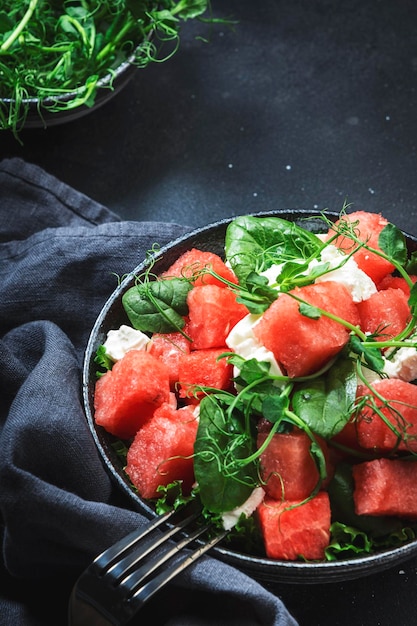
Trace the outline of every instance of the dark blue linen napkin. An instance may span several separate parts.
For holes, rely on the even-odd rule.
[[[2,626],[65,626],[67,601],[75,579],[98,553],[145,521],[139,513],[131,510],[106,473],[87,425],[83,410],[81,394],[81,367],[88,336],[101,307],[117,285],[117,278],[133,269],[155,242],[163,245],[188,231],[185,225],[123,221],[106,208],[51,176],[38,167],[18,159],[0,161],[0,503],[3,552],[0,593],[0,622]],[[174,626],[230,626],[234,625],[297,626],[280,599],[246,575],[208,555],[181,575],[147,608],[148,618],[141,617],[141,622]]]

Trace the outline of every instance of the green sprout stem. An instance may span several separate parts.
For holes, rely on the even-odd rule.
[[[8,50],[13,43],[17,40],[29,22],[38,4],[38,0],[30,0],[28,8],[25,14],[22,19],[17,26],[12,32],[5,42],[0,46],[0,52],[4,52]]]

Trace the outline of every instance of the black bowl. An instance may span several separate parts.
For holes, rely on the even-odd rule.
[[[417,554],[417,539],[398,547],[376,553],[369,556],[330,562],[310,563],[274,560],[246,554],[221,545],[214,548],[212,552],[216,557],[231,564],[260,581],[294,583],[314,583],[333,582],[353,579],[382,571]],[[104,342],[110,329],[118,328],[122,323],[129,323],[121,302],[122,294],[134,284],[135,276],[143,272],[146,267],[145,261],[131,272],[114,292],[105,304],[97,319],[90,336],[86,350],[83,373],[83,389],[85,409],[88,423],[105,466],[116,483],[128,498],[134,508],[151,518],[156,515],[150,504],[140,498],[132,488],[129,479],[124,473],[122,461],[112,445],[116,439],[94,422],[94,394],[96,365],[94,359],[98,346]],[[184,252],[194,247],[224,256],[224,239],[227,226],[235,218],[228,218],[198,229],[176,240],[160,250],[156,257],[156,262],[152,271],[159,274],[167,269]],[[313,218],[318,214],[308,210],[285,210],[257,213],[253,215],[261,217],[275,216],[295,222],[313,232],[323,232],[323,220]],[[411,235],[405,234],[410,252],[417,251],[417,239]],[[326,212],[327,217],[334,220],[338,217],[338,213]]]
[[[37,128],[45,128],[60,125],[80,118],[96,110],[114,97],[130,82],[138,68],[133,64],[134,56],[119,65],[113,72],[105,75],[98,81],[94,106],[80,105],[73,108],[66,106],[78,97],[82,97],[86,91],[84,87],[72,91],[52,98],[46,97],[42,99],[34,98],[26,98],[21,101],[21,111],[27,110],[27,115],[21,127],[30,129]],[[2,98],[1,101],[7,109],[16,102],[10,98]],[[63,106],[61,110],[51,111],[51,107]]]

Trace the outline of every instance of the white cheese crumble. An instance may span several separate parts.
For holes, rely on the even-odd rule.
[[[262,502],[264,498],[265,493],[262,487],[256,487],[252,492],[248,499],[241,505],[230,511],[223,514],[222,519],[223,526],[225,530],[229,530],[235,526],[243,513],[248,519]]]
[[[247,360],[252,358],[260,362],[264,361],[270,363],[270,375],[282,376],[282,372],[275,358],[274,354],[259,342],[256,338],[253,332],[253,328],[261,318],[261,315],[248,314],[233,327],[226,339],[226,344],[230,349],[243,358]]]
[[[397,378],[407,382],[413,381],[417,379],[417,349],[410,347],[401,347],[394,355],[392,359],[385,359],[384,371],[388,376],[390,378]]]
[[[104,346],[106,353],[112,361],[116,362],[123,358],[128,351],[134,349],[145,350],[146,346],[150,339],[146,334],[140,331],[126,325],[121,325],[119,329],[108,331],[106,340]]]
[[[417,380],[417,335],[413,334],[408,340],[416,341],[416,347],[404,347],[400,348],[393,354],[392,358],[383,357],[384,365],[381,372],[389,378],[400,379],[406,382],[411,382]],[[380,375],[372,370],[362,366],[362,373],[369,384],[374,384],[383,379]]]
[[[268,285],[273,287],[276,286],[276,282],[284,266],[283,262],[282,264],[274,264],[265,270],[261,272],[260,273],[260,274],[268,279]]]
[[[319,259],[314,259],[310,262],[307,271],[300,273],[307,276],[311,271],[318,266],[328,262],[329,271],[316,279],[315,282],[334,281],[342,284],[348,289],[352,296],[353,302],[360,302],[368,299],[371,295],[377,291],[376,286],[370,277],[362,270],[358,266],[355,260],[351,257],[346,260],[346,255],[339,250],[336,246],[329,244],[322,251]],[[274,264],[260,274],[267,277],[269,286],[275,286],[284,264]]]
[[[329,263],[330,271],[323,275],[317,278],[315,282],[334,281],[342,284],[348,289],[352,296],[353,301],[357,303],[368,299],[371,295],[377,291],[376,286],[370,277],[362,270],[358,266],[355,260],[351,257],[341,265],[346,256],[335,246],[330,244],[322,250],[321,254],[320,261],[315,259],[309,263],[309,269],[313,269],[316,266],[322,263]]]

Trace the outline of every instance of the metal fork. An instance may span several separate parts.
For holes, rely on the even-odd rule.
[[[228,531],[220,531],[203,541],[201,539],[192,550],[184,550],[198,538],[203,538],[211,526],[207,523],[196,523],[202,512],[191,508],[179,512],[171,511],[156,518],[141,530],[134,531],[100,554],[81,575],[75,584],[69,601],[68,614],[69,626],[124,626],[141,608],[156,593],[170,581],[220,541]],[[178,533],[181,538],[177,541],[171,541]]]

